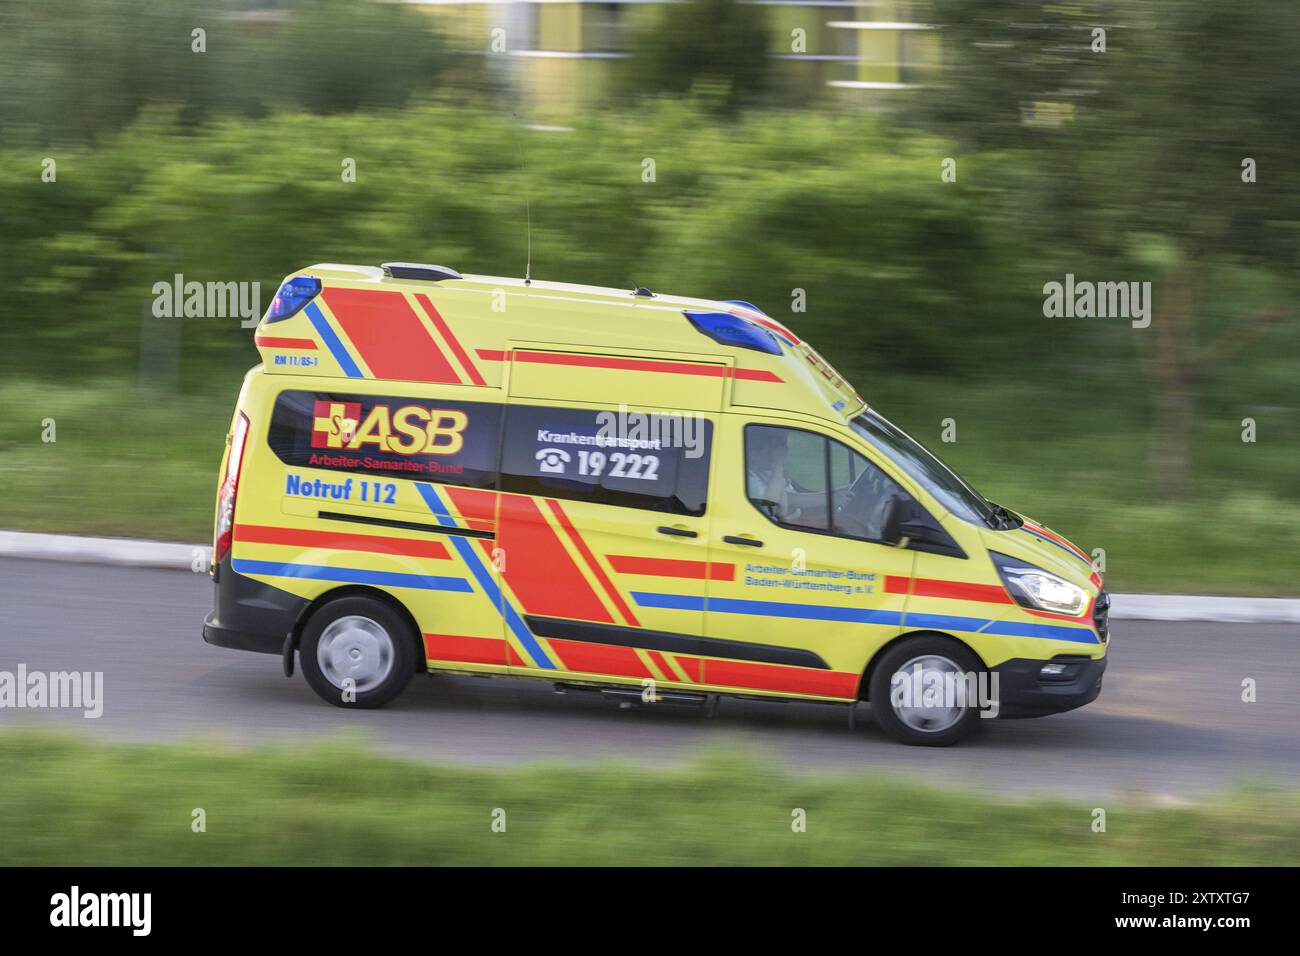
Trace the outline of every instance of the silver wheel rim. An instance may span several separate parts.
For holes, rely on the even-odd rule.
[[[340,689],[344,689],[344,681],[350,679],[352,689],[359,693],[372,689],[382,683],[392,670],[395,654],[392,639],[386,630],[373,619],[357,615],[350,615],[338,619],[327,625],[317,644],[317,661],[320,670],[331,684]]]
[[[895,705],[891,697],[891,708],[900,721],[911,729],[923,733],[938,733],[948,729],[959,721],[966,708],[953,705],[921,706],[916,704],[900,707]],[[916,666],[920,666],[921,686],[925,686],[936,674],[941,682],[949,675],[956,677],[963,673],[959,666],[952,660],[941,655],[927,654],[910,659],[896,670],[891,679],[891,690],[900,674],[906,680],[912,681]]]

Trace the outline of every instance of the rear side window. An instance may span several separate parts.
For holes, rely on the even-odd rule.
[[[267,439],[271,450],[287,465],[485,488],[496,486],[496,463],[502,408],[496,404],[398,396],[381,396],[287,390],[278,395]]]
[[[501,471],[502,491],[584,501],[676,514],[699,515],[705,512],[713,424],[700,416],[689,414],[661,414],[512,405],[507,412]]]

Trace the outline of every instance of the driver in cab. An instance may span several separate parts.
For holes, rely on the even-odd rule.
[[[810,520],[813,509],[824,513],[825,501],[823,493],[798,491],[786,472],[788,442],[786,429],[760,427],[751,429],[747,437],[746,472],[747,494],[769,517],[780,522],[790,524],[814,525],[821,519]]]

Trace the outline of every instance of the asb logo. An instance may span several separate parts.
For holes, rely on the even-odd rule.
[[[334,402],[317,400],[314,404],[314,417],[311,443],[313,447],[339,449],[350,447],[360,421],[361,407],[360,402]]]
[[[432,409],[418,405],[404,405],[393,411],[388,404],[375,404],[363,418],[361,403],[316,400],[313,413],[312,447],[339,450],[365,450],[372,446],[376,451],[407,455],[425,454],[452,455],[462,450],[468,417],[465,412],[453,409]]]

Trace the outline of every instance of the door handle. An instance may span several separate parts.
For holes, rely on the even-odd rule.
[[[693,538],[698,537],[698,532],[684,527],[676,526],[658,526],[657,531],[662,534]]]
[[[746,546],[759,547],[763,547],[763,541],[751,537],[729,536],[724,536],[723,541],[727,543]]]

